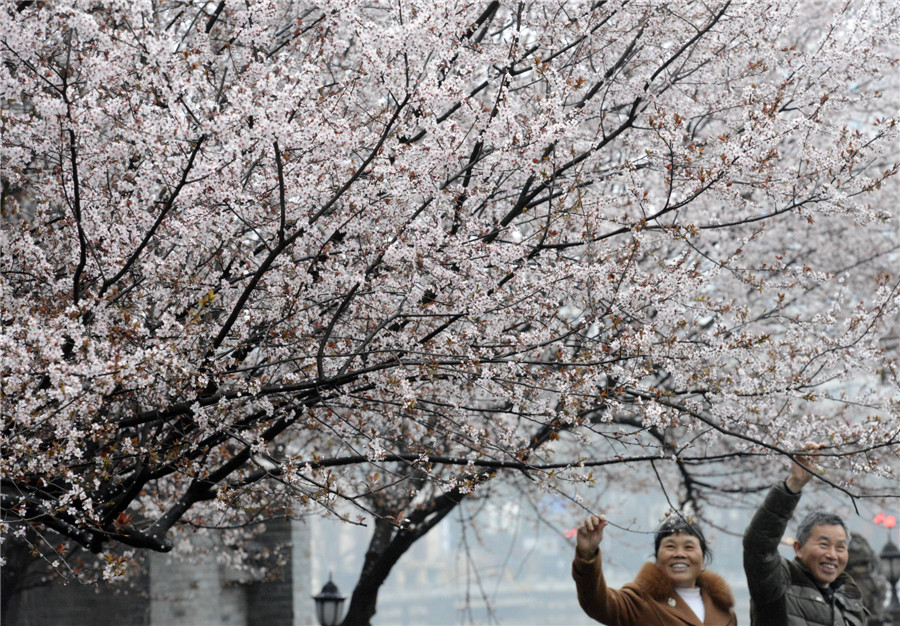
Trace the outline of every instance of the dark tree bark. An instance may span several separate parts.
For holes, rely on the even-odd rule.
[[[387,518],[376,519],[374,533],[369,545],[358,581],[351,596],[349,608],[341,626],[369,626],[372,618],[376,613],[378,593],[396,563],[411,546],[441,522],[466,496],[455,490],[431,500],[427,505],[411,513],[408,520],[394,520]],[[473,478],[477,481],[488,479],[486,475],[480,474]]]

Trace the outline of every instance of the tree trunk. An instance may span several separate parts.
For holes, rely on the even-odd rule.
[[[434,499],[424,507],[412,513],[408,521],[399,526],[389,519],[380,518],[375,521],[375,530],[367,551],[360,576],[352,594],[348,611],[340,626],[370,626],[370,621],[376,612],[378,592],[397,562],[410,547],[433,528],[462,501],[465,495],[454,491]]]

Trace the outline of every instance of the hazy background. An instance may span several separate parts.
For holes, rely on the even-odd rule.
[[[418,543],[400,560],[381,592],[374,624],[452,625],[456,624],[565,625],[597,624],[579,609],[570,570],[575,541],[566,537],[585,517],[572,518],[564,498],[548,495],[538,501],[506,494],[486,502],[469,502]],[[603,541],[605,571],[610,585],[617,587],[632,580],[643,562],[652,558],[653,531],[669,509],[664,495],[605,491],[603,502],[589,508],[628,530],[609,526]],[[311,523],[313,589],[320,589],[330,574],[342,593],[349,596],[360,570],[370,530],[318,519]],[[706,511],[714,522],[703,527],[715,556],[709,568],[724,577],[735,594],[739,624],[749,624],[749,601],[742,565],[741,533],[764,494],[749,496],[732,509]],[[877,555],[887,539],[887,531],[871,523],[878,510],[861,501],[859,516],[848,499],[814,490],[802,500],[795,519],[816,503],[843,514],[851,531],[866,538]],[[792,558],[794,550],[785,542],[781,554]],[[792,536],[796,526],[792,522],[786,534]]]

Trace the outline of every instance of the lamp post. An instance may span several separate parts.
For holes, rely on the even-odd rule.
[[[884,573],[888,580],[890,588],[890,601],[885,611],[886,623],[893,625],[900,625],[900,600],[898,600],[897,584],[900,579],[900,550],[889,538],[879,555]]]
[[[330,575],[329,580],[323,587],[319,594],[313,597],[316,604],[316,612],[318,621],[321,626],[336,626],[341,622],[343,604],[345,600],[345,596],[341,595],[338,588],[332,581]]]

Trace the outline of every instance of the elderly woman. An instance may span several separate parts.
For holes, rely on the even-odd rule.
[[[576,551],[572,572],[577,588],[579,603],[589,616],[608,626],[665,626],[669,625],[716,626],[733,626],[737,624],[732,591],[721,577],[704,569],[711,556],[702,532],[698,526],[678,516],[668,517],[655,532],[655,562],[645,562],[634,581],[617,590],[607,587],[603,573],[600,545],[607,522],[604,516],[591,516],[578,528]]]

